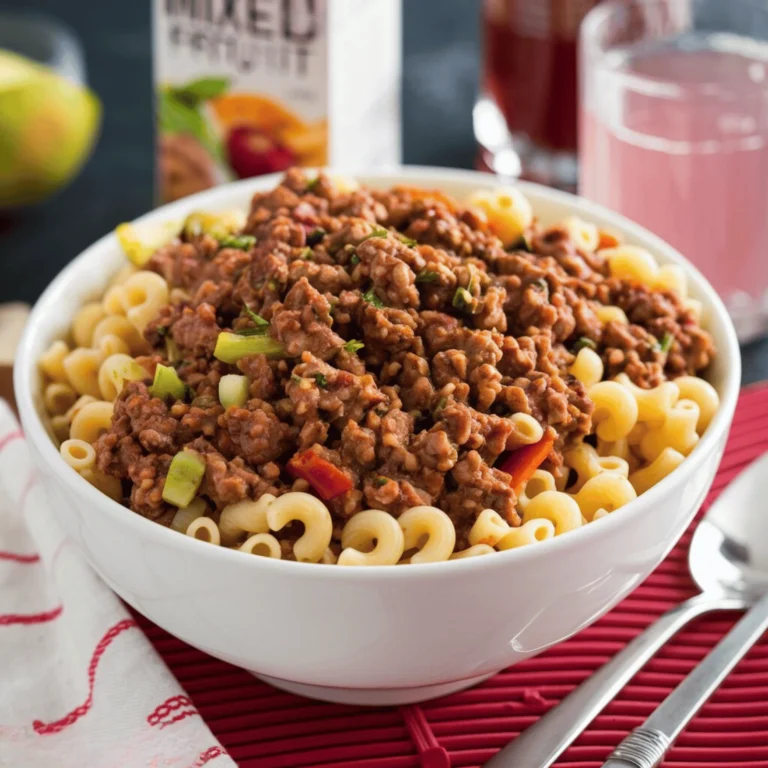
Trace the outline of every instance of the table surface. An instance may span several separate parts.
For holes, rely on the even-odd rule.
[[[91,0],[5,0],[0,11],[33,9],[57,18],[69,25],[83,43],[89,82],[103,103],[104,115],[101,136],[92,158],[75,181],[55,198],[38,207],[0,221],[0,302],[18,300],[33,302],[58,271],[77,254],[120,222],[133,219],[147,211],[153,204],[153,146],[150,11],[148,0],[125,3],[98,3]],[[403,0],[403,162],[452,167],[472,167],[475,153],[470,113],[477,89],[480,62],[479,3],[466,0]],[[745,346],[743,354],[745,384],[768,377],[768,340]]]

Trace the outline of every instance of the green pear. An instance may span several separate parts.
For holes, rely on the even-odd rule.
[[[98,98],[87,89],[26,58],[0,49],[0,209],[36,203],[43,200],[70,180],[86,160],[94,143],[100,121],[101,107]]]

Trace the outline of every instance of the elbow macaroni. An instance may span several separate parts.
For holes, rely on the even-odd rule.
[[[580,350],[571,366],[568,368],[568,372],[583,384],[588,389],[595,385],[602,380],[604,371],[604,365],[602,360],[598,354],[593,350],[586,347]]]
[[[344,526],[341,539],[342,550],[337,561],[339,565],[394,565],[401,559],[405,546],[404,532],[398,521],[390,514],[377,510],[367,510],[355,514]]]
[[[633,394],[616,381],[602,381],[592,386],[588,391],[588,395],[595,405],[593,416],[593,421],[596,425],[596,433],[598,438],[608,441],[615,441],[627,436],[638,421],[638,406],[637,401]]]
[[[499,187],[494,189],[477,191],[468,200],[469,205],[481,211],[484,215],[492,232],[501,240],[504,246],[511,246],[518,242],[533,221],[533,210],[531,204],[521,191],[513,187]]]
[[[401,514],[398,520],[404,535],[404,551],[415,549],[420,550],[410,557],[410,563],[424,563],[448,560],[454,550],[456,535],[453,523],[446,513],[434,507],[428,506],[418,506],[410,509]]]
[[[224,507],[220,514],[219,526],[222,542],[226,545],[233,544],[245,533],[259,534],[268,532],[267,511],[270,506],[276,499],[274,495],[265,493],[257,501],[245,500]]]
[[[294,554],[297,561],[315,563],[320,561],[331,540],[332,534],[332,522],[329,510],[318,498],[302,492],[290,492],[279,497],[271,503],[267,510],[267,521],[270,529],[278,531],[290,523],[296,521],[304,524],[304,533],[294,542]]]

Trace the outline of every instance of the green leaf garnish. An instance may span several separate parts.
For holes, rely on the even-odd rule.
[[[386,238],[388,234],[388,230],[386,228],[375,226],[372,232],[361,239],[360,243],[373,238]]]
[[[350,264],[354,266],[355,266],[360,263],[360,259],[358,255],[354,252],[350,258]]]
[[[254,312],[246,305],[243,306],[243,311],[252,322],[257,326],[268,327],[269,323],[266,319]]]
[[[312,191],[316,188],[320,181],[320,177],[319,175],[314,178],[308,181],[306,187],[306,191]]]
[[[439,274],[437,271],[427,270],[423,270],[417,274],[415,281],[417,283],[430,283],[434,282],[439,278]]]
[[[362,295],[362,299],[367,302],[378,308],[383,308],[386,306],[382,300],[376,295],[373,289],[371,289]]]
[[[674,340],[673,335],[669,332],[665,332],[659,344],[659,348],[662,353],[667,353],[670,349]]]
[[[347,352],[353,354],[360,350],[360,349],[364,348],[365,344],[359,340],[353,339],[348,341],[343,345],[343,349]]]
[[[572,352],[575,354],[579,352],[581,349],[588,348],[595,350],[597,349],[597,345],[595,341],[587,337],[582,336],[575,342],[572,348]]]
[[[376,478],[375,477],[374,483],[375,487],[381,487],[385,485],[389,482],[390,482],[389,478],[388,478],[380,476]]]
[[[313,253],[312,248],[308,247],[304,247],[299,255],[299,258],[305,260],[313,260]]]
[[[432,410],[433,416],[437,416],[435,415],[446,406],[447,402],[447,398],[442,396]]]
[[[326,376],[322,373],[315,373],[314,378],[319,388],[327,388],[328,382]]]
[[[293,374],[295,375],[291,375],[291,381],[298,384],[302,381],[302,377],[298,377],[300,376]]]
[[[414,239],[408,237],[402,234],[398,234],[398,239],[403,243],[409,247],[414,247],[418,245],[418,241]]]
[[[460,311],[471,311],[473,298],[470,292],[465,287],[458,287],[452,300],[452,306]]]
[[[306,237],[306,241],[309,246],[313,246],[318,244],[323,238],[326,234],[326,232],[323,228],[317,227],[309,232]]]
[[[229,235],[219,240],[221,248],[231,248],[246,251],[250,251],[256,243],[256,238],[251,235]]]

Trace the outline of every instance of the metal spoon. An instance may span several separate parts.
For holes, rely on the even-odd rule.
[[[768,512],[764,509],[768,482],[768,454],[764,454],[740,474],[721,494],[698,525],[691,542],[688,559],[690,573],[702,592],[667,612],[554,707],[485,764],[487,768],[548,768],[658,650],[676,633],[693,619],[711,611],[745,609],[768,591]],[[699,678],[695,698],[705,700],[727,672],[718,674],[713,687],[711,669],[706,686],[704,678]],[[629,765],[652,766],[656,763],[614,762],[606,764],[612,768]],[[674,716],[679,721],[684,710],[677,703]],[[750,637],[760,630],[752,617]],[[663,745],[664,752],[684,724]],[[727,652],[732,656],[737,643],[729,642]],[[751,617],[751,612],[731,631],[735,631]],[[768,609],[765,599],[760,604]],[[662,715],[673,716],[669,710]]]

